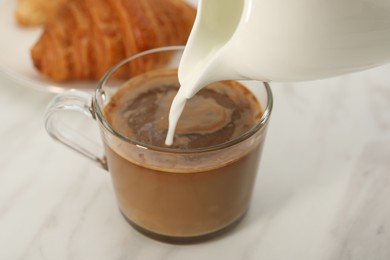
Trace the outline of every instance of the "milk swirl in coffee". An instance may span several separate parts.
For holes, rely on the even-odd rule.
[[[246,88],[236,81],[214,82],[202,90],[188,102],[178,123],[175,133],[175,140],[171,148],[189,149],[207,147],[223,143],[238,137],[253,127],[262,114],[260,106],[255,97]],[[105,108],[105,114],[109,122],[114,128],[128,137],[143,143],[161,147],[165,147],[165,139],[168,129],[168,115],[171,104],[179,88],[176,70],[161,70],[145,74],[132,79],[120,89]]]

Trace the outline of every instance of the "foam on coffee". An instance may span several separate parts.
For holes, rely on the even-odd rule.
[[[210,84],[188,101],[175,131],[174,142],[171,147],[184,149],[199,148],[224,143],[241,135],[253,127],[262,115],[262,110],[254,95],[237,81],[223,81]],[[128,137],[150,145],[164,147],[168,126],[168,116],[171,103],[179,88],[176,69],[154,71],[141,75],[130,80],[113,96],[104,111],[105,116],[113,128]]]

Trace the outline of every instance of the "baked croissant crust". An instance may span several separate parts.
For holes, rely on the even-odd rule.
[[[173,45],[181,45],[185,44],[190,33],[196,14],[196,9],[181,0],[74,0],[63,5],[59,11],[56,18],[51,20],[47,23],[41,36],[31,50],[31,54],[34,65],[41,73],[56,81],[83,80],[99,80],[109,68],[124,58],[145,50],[157,47]],[[123,72],[121,76],[128,76],[135,72],[130,69]],[[144,66],[151,66],[150,61]]]
[[[18,0],[17,6],[15,12],[16,21],[17,21],[19,25],[27,27],[28,26],[36,26],[41,25],[53,17],[56,13],[58,9],[61,5],[70,0]]]

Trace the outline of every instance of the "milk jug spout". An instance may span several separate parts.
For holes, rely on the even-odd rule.
[[[179,79],[182,85],[186,82],[191,81],[192,86],[199,86],[186,95],[189,98],[203,86],[211,82],[223,79],[238,79],[242,77],[237,70],[235,66],[231,66],[235,59],[234,55],[237,54],[227,45],[235,34],[241,19],[244,8],[245,1],[229,0],[199,0],[197,15],[180,63],[178,74],[179,74]]]

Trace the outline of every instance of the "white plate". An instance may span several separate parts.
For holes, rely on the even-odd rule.
[[[0,0],[0,73],[10,77],[24,85],[39,90],[57,93],[61,92],[67,89],[75,88],[80,89],[91,90],[96,86],[96,82],[85,82],[59,83],[49,80],[40,74],[33,66],[30,56],[30,49],[37,40],[41,33],[41,28],[23,28],[17,25],[14,15],[16,5],[18,0]],[[196,5],[197,0],[187,0],[191,4]]]

